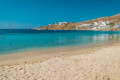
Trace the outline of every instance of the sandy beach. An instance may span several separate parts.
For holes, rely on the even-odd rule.
[[[37,54],[41,51],[34,51],[35,54],[33,54],[33,52],[26,52],[26,54],[22,54],[21,52],[21,56],[19,52],[19,54],[3,55],[0,56],[0,80],[120,80],[120,44],[119,43],[115,44],[90,48],[76,49],[76,48],[72,50],[67,49],[61,50],[54,49],[50,51],[51,50],[45,51],[44,50],[40,53],[45,53],[43,54]]]
[[[0,80],[120,80],[120,5],[120,0],[0,0],[0,58]]]

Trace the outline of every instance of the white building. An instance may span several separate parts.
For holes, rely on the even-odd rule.
[[[101,29],[101,27],[96,27],[99,29]]]
[[[94,26],[92,24],[83,24],[79,27],[87,27]]]
[[[58,22],[58,26],[59,25],[67,24],[67,22]]]
[[[94,26],[98,26],[99,23],[98,22],[94,22]]]
[[[106,21],[107,26],[109,23],[110,25],[110,21]]]
[[[109,25],[107,25],[106,28],[111,28],[111,26]]]
[[[115,28],[120,28],[120,25],[119,24],[115,24],[114,27]]]
[[[90,24],[83,24],[78,26],[74,26],[77,28],[75,29],[87,27],[89,28],[96,29],[101,29],[108,28],[112,27],[108,24],[110,24],[110,21],[97,21],[99,22],[94,22]],[[118,28],[118,25],[114,26],[117,28]],[[119,25],[119,27],[120,27],[120,26]]]
[[[98,29],[105,28],[110,28],[109,23],[110,25],[110,21],[105,21],[107,22],[101,21],[97,21],[99,22],[94,22],[94,25],[92,25],[96,27],[96,25]]]
[[[101,22],[100,26],[104,27],[107,26],[106,22]]]
[[[93,27],[92,29],[99,29],[97,27]]]
[[[101,21],[97,22],[99,23],[98,27],[102,28],[111,27],[107,25],[110,23],[107,21],[108,22]]]

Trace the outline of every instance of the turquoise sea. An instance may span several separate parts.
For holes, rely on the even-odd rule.
[[[0,32],[0,54],[8,54],[24,51],[38,49],[52,48],[57,47],[61,47],[65,46],[63,47],[72,46],[80,46],[89,44],[100,43],[112,41],[119,41],[120,39],[120,32],[118,31],[97,31],[85,30],[87,31],[83,30],[35,30],[19,29],[11,29],[13,30],[5,29],[1,29]],[[2,39],[2,36],[4,36],[4,39]],[[112,36],[112,38],[109,37]]]

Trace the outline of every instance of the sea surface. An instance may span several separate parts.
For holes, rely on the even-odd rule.
[[[5,29],[0,29],[0,54],[8,54],[20,52],[29,50],[42,49],[51,48],[55,48],[73,46],[79,46],[98,43],[102,43],[112,41],[119,41],[120,39],[120,31],[100,31],[84,30],[37,30],[21,29],[11,29],[13,30]],[[2,39],[2,36],[4,36],[4,39]]]

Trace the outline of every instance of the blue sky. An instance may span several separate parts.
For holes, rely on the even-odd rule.
[[[0,0],[0,29],[8,29],[9,27],[9,22],[10,20],[14,29],[23,29],[27,28],[38,27],[54,23],[61,21],[77,22],[86,21],[84,20],[89,20],[101,17],[108,16],[116,15],[116,14],[120,13],[120,5],[119,7],[120,0]]]

